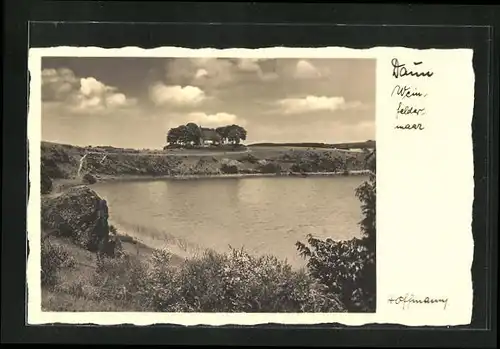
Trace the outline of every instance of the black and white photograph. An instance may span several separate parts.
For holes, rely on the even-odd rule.
[[[52,55],[41,58],[39,77],[40,105],[40,269],[41,308],[43,312],[254,313],[373,313],[377,312],[376,157],[376,58],[269,57],[226,56],[160,57]]]

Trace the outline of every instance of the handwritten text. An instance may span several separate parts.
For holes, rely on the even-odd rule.
[[[442,304],[445,311],[448,304],[448,298],[432,298],[427,296],[425,297],[417,297],[412,294],[405,294],[404,296],[392,297],[388,299],[389,304],[394,305],[400,305],[404,311],[410,308],[410,305],[431,305]]]
[[[396,113],[396,118],[399,122],[393,128],[397,130],[410,131],[421,131],[425,129],[422,123],[421,117],[427,114],[424,101],[428,94],[419,87],[416,87],[410,84],[402,84],[398,83],[393,88],[390,95],[397,100]],[[413,62],[412,70],[409,69],[406,63],[400,63],[397,57],[391,60],[392,70],[392,78],[399,79],[406,77],[429,78],[435,74],[429,70],[425,71],[417,68],[424,63],[421,61]],[[414,120],[407,120],[410,118]],[[403,121],[404,118],[408,119]],[[416,118],[421,120],[415,120]]]
[[[426,93],[422,93],[417,89],[407,85],[396,85],[393,89],[391,96],[395,95],[400,97],[403,99],[407,98],[408,99],[414,97],[426,97],[427,95]]]
[[[431,77],[435,74],[431,71],[415,71],[409,70],[406,66],[406,64],[401,64],[397,58],[393,58],[391,62],[393,69],[392,75],[396,78],[401,78],[407,76],[411,76],[420,78],[421,77]],[[414,62],[413,64],[414,66],[418,66],[422,64],[422,62]]]

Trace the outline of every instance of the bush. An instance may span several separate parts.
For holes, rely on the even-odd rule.
[[[244,168],[240,170],[240,173],[245,174],[253,174],[258,173],[258,171],[252,168]]]
[[[230,253],[222,254],[209,251],[198,257],[186,260],[179,266],[173,266],[171,262],[172,255],[167,250],[155,250],[147,266],[131,258],[108,259],[101,261],[92,283],[98,292],[98,298],[114,302],[118,301],[129,303],[129,307],[161,312],[326,312],[343,311],[341,303],[333,296],[321,291],[322,285],[317,283],[305,273],[293,271],[290,265],[271,256],[255,257],[242,250],[232,249]]]
[[[236,165],[222,164],[220,169],[221,169],[222,172],[226,174],[236,174],[240,171],[238,171],[238,167]]]
[[[72,155],[75,148],[62,145],[48,144],[42,141],[41,148],[41,165],[44,169],[44,171],[51,179],[65,178],[69,178],[71,174],[75,173],[78,166],[78,162]]]
[[[200,257],[186,260],[178,270],[169,266],[170,254],[164,251],[156,252],[153,259],[152,270],[148,277],[150,289],[146,292],[152,306],[156,311],[209,312],[290,312],[313,311],[336,311],[341,310],[339,302],[334,299],[329,299],[318,294],[313,288],[314,282],[304,273],[292,271],[290,265],[271,256],[255,257],[241,250],[233,250],[227,254],[220,254],[213,252],[207,252]],[[314,294],[322,300],[312,301]]]
[[[143,310],[147,310],[146,302],[144,302],[141,296],[141,292],[145,289],[147,271],[147,266],[143,263],[126,255],[123,255],[117,258],[113,258],[103,257],[98,259],[96,271],[91,282],[95,289],[96,297],[101,300],[116,302],[121,302],[129,306]]]
[[[280,173],[281,171],[281,167],[279,163],[271,162],[266,162],[262,164],[261,164],[259,169],[261,173]]]
[[[117,235],[118,233],[117,229],[114,225],[110,224],[109,227],[109,233],[113,235]]]
[[[252,164],[256,164],[258,162],[258,158],[254,155],[250,153],[248,153],[248,154],[244,156],[240,159],[238,160],[241,162],[247,162]]]
[[[51,179],[42,169],[41,176],[41,193],[43,194],[47,194],[51,192],[53,188],[53,184]]]
[[[122,239],[116,235],[112,235],[106,240],[102,243],[100,251],[98,253],[104,254],[105,256],[114,258],[115,257],[120,257],[123,253]]]
[[[70,268],[74,267],[75,263],[74,259],[64,247],[58,244],[55,244],[46,238],[42,241],[41,248],[41,280],[42,286],[48,286],[50,287],[56,285],[58,281],[58,274],[60,269],[65,267]]]
[[[302,152],[300,155],[294,154],[294,156],[288,156],[288,159],[294,159],[294,163],[291,167],[291,171],[296,172],[333,172],[337,171],[343,167],[341,158],[333,158],[330,154],[322,152],[306,151],[308,152]]]
[[[316,239],[309,235],[307,241],[310,246],[307,246],[299,242],[297,246],[302,255],[308,258],[308,268],[311,276],[318,280],[321,284],[325,286],[324,291],[328,294],[339,295],[341,301],[345,306],[348,311],[373,311],[375,306],[373,290],[368,283],[375,266],[374,256],[367,248],[360,239],[354,239],[346,241],[335,241],[328,239],[325,241]]]
[[[224,298],[229,300],[230,308],[224,311],[253,312],[288,312],[319,311],[341,311],[340,304],[333,299],[329,300],[323,298],[324,304],[320,306],[318,302],[311,303],[311,295],[313,291],[314,281],[304,273],[293,271],[289,264],[272,256],[253,256],[242,250],[232,250],[226,257],[226,262],[222,272],[222,280],[224,287]]]
[[[292,165],[290,169],[293,172],[312,172],[313,170],[311,164],[306,162],[297,162]]]
[[[92,174],[88,173],[86,173],[83,177],[83,182],[87,184],[94,184],[98,181],[97,180]]]

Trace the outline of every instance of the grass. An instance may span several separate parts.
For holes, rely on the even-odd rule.
[[[42,257],[41,262],[41,278],[42,286],[52,287],[60,283],[59,274],[59,270],[65,268],[71,269],[76,265],[76,261],[67,248],[60,244],[53,242],[47,238],[42,241],[41,248]]]
[[[42,251],[42,266],[65,259],[71,253],[80,259],[71,266],[56,262],[50,270],[52,283],[45,283],[42,287],[42,309],[50,311],[139,311],[162,312],[314,312],[343,311],[343,306],[336,298],[323,292],[321,286],[304,271],[294,271],[289,264],[272,256],[255,257],[242,250],[233,249],[228,253],[218,253],[211,251],[184,260],[180,263],[173,261],[173,256],[168,250],[153,250],[148,256],[137,256],[125,253],[116,258],[110,258],[81,262],[81,257],[88,258],[87,253],[83,250],[76,254],[58,240],[45,242]]]
[[[363,148],[367,148],[371,149],[375,147],[376,141],[370,140],[363,142],[358,142],[336,143],[332,144],[322,143],[315,143],[311,142],[307,143],[303,142],[304,143],[258,143],[250,144],[249,147],[254,147],[258,146],[265,147],[296,147],[302,148],[306,147],[313,148],[331,148],[344,149]]]

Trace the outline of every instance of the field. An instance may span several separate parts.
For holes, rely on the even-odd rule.
[[[251,147],[285,147],[306,148],[310,148],[341,149],[345,150],[354,149],[374,149],[376,144],[375,141],[370,140],[365,142],[359,142],[337,143],[330,144],[322,143],[256,143],[248,145]]]

